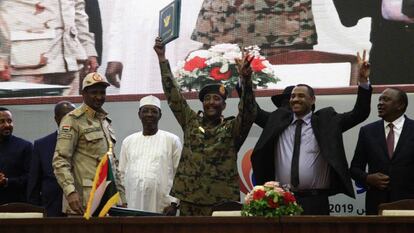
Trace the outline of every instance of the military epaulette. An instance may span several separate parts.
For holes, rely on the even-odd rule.
[[[76,118],[78,118],[84,114],[85,114],[86,110],[85,112],[85,109],[81,108],[76,108],[76,109],[69,113],[69,115],[74,116]]]

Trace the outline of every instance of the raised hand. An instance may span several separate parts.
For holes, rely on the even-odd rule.
[[[252,73],[251,63],[254,58],[254,57],[244,52],[241,59],[237,59],[235,60],[236,64],[236,67],[239,73],[239,75],[242,81],[248,81],[251,79]]]
[[[359,73],[358,78],[359,83],[367,83],[369,78],[370,72],[370,65],[368,61],[366,59],[366,50],[363,50],[363,54],[362,59],[359,52],[357,52],[357,60]]]
[[[153,48],[157,55],[160,62],[164,61],[166,60],[165,53],[165,46],[162,42],[162,39],[159,37],[158,36],[155,40],[155,43]]]

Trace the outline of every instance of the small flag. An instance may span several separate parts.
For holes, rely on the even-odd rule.
[[[120,195],[116,187],[115,180],[112,170],[111,163],[109,158],[108,153],[104,155],[97,168],[92,188],[90,193],[86,211],[85,210],[84,218],[88,219],[92,216],[104,217],[108,212],[111,207],[118,203],[120,199]]]

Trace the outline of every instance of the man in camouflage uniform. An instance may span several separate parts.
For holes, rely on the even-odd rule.
[[[252,88],[250,61],[246,57],[237,65],[240,69],[243,90],[239,105],[239,114],[235,117],[223,118],[222,113],[226,105],[225,100],[228,94],[223,85],[215,84],[204,87],[199,94],[199,98],[203,105],[203,112],[197,113],[190,108],[180,92],[176,82],[174,81],[168,61],[165,57],[165,49],[160,38],[157,38],[154,48],[157,54],[160,64],[163,88],[171,109],[182,128],[184,133],[184,146],[172,189],[170,194],[181,200],[180,207],[180,215],[211,215],[213,205],[225,201],[234,201],[240,198],[238,181],[237,160],[237,153],[245,140],[256,116],[256,108]]]
[[[313,45],[317,44],[317,35],[311,7],[311,0],[208,0],[204,0],[202,7],[199,14],[195,29],[192,35],[192,39],[209,46],[222,43],[236,43],[243,47],[251,45],[257,45],[262,48],[267,55],[291,49],[312,49]]]
[[[106,93],[106,89],[109,85],[99,73],[89,73],[83,81],[83,104],[65,116],[60,123],[58,137],[52,165],[58,182],[62,188],[65,196],[62,207],[62,211],[68,214],[83,214],[85,208],[87,203],[95,175],[96,169],[101,159],[108,151],[112,150],[114,144],[116,140],[107,113],[101,108],[105,101]],[[118,191],[120,192],[122,202],[126,204],[124,191],[119,178],[119,173],[116,165],[117,163],[115,156],[110,156],[111,161],[114,168]]]

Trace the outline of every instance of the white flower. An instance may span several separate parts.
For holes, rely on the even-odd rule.
[[[230,51],[232,52],[228,52],[224,54],[223,53],[223,58],[227,59],[228,60],[230,64],[235,64],[235,59],[241,59],[242,57],[242,55],[240,51]]]
[[[216,63],[222,63],[226,61],[222,58],[224,57],[219,56],[215,56],[213,57],[212,57],[206,61],[206,64],[209,66]]]
[[[227,72],[229,68],[229,64],[227,63],[225,63],[221,66],[220,71],[222,73],[226,73]]]
[[[261,190],[265,191],[265,190],[264,186],[260,185],[256,185],[258,186],[254,186],[253,191]]]
[[[192,59],[197,56],[201,58],[205,58],[207,59],[212,56],[212,53],[210,51],[206,50],[198,50],[191,52],[188,56],[186,60],[188,61]]]
[[[265,183],[264,186],[267,187],[271,187],[271,188],[275,187],[279,187],[280,183],[275,181],[269,181]]]
[[[235,51],[240,51],[240,49],[238,45],[236,44],[222,43],[224,44],[218,44],[213,46],[208,50],[215,52],[221,53],[225,53]]]

